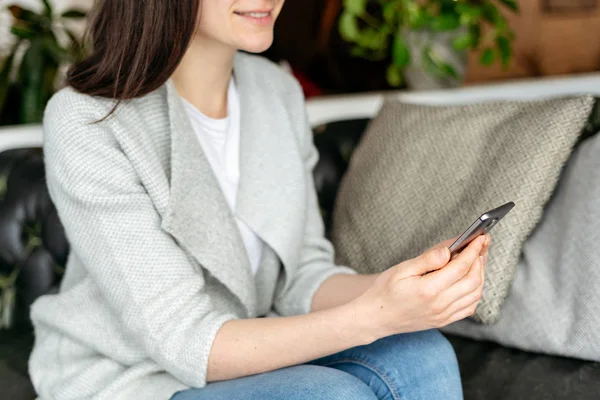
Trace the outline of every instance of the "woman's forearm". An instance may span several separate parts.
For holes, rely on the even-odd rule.
[[[335,307],[348,303],[363,294],[372,284],[380,274],[362,275],[336,274],[325,280],[313,297],[311,311],[317,311]]]
[[[373,335],[371,328],[354,303],[294,317],[247,319],[229,321],[224,324],[217,334],[210,353],[207,377],[207,382],[231,379],[265,372],[303,363],[353,347],[369,343],[377,339]]]

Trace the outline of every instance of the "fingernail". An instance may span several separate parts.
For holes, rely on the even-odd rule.
[[[485,245],[486,240],[487,240],[486,236],[481,236],[479,239],[479,241],[482,246]]]
[[[483,266],[485,265],[485,261],[483,256],[478,257],[480,258],[481,265]]]
[[[491,236],[487,235],[484,237],[486,238],[485,241],[485,245],[489,245],[490,241],[490,237]]]

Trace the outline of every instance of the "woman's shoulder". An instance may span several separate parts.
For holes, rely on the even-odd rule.
[[[117,101],[113,99],[81,93],[70,87],[65,87],[54,94],[49,101],[44,112],[44,120],[50,122],[76,122],[88,124],[102,120],[108,115],[115,116],[109,120],[119,119],[125,117],[143,103],[149,103],[157,95],[152,92],[139,98],[121,101],[116,109]]]
[[[84,137],[88,140],[93,140],[94,134],[97,130],[94,123],[100,120],[111,111],[110,99],[101,99],[88,95],[80,93],[70,87],[65,87],[54,94],[46,105],[43,121],[44,139],[44,147],[46,148],[50,144],[55,144],[58,146],[65,146]]]
[[[113,99],[81,93],[70,87],[65,87],[54,94],[49,101],[45,109],[43,122],[45,141],[50,139],[68,136],[76,133],[80,136],[84,136],[91,139],[95,131],[100,137],[102,132],[115,134],[133,125],[140,120],[144,120],[148,113],[155,115],[157,110],[164,108],[160,94],[153,92],[139,98],[123,101],[115,108],[117,101]],[[80,135],[81,131],[85,131],[86,135]]]
[[[70,87],[65,87],[54,94],[46,105],[43,121],[44,137],[44,142],[59,140],[62,138],[78,136],[86,136],[90,139],[91,134],[95,129],[88,129],[88,127],[93,127],[107,115],[108,115],[114,106],[114,101],[107,99],[92,96],[78,92]],[[86,131],[86,135],[81,135],[82,131]]]
[[[111,99],[102,98],[81,93],[70,87],[66,87],[61,89],[52,96],[47,105],[45,110],[44,117],[45,121],[52,121],[65,119],[67,117],[75,118],[80,117],[80,118],[98,116],[101,120],[103,112],[110,112],[115,102]]]

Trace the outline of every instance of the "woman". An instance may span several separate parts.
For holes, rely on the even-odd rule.
[[[348,268],[334,266],[331,245],[324,239],[311,172],[317,158],[304,112],[301,90],[293,79],[262,58],[236,52],[262,52],[272,44],[274,23],[285,0],[178,0],[104,0],[99,3],[92,27],[93,53],[69,71],[69,87],[56,94],[47,107],[44,124],[47,183],[72,247],[60,293],[40,298],[31,309],[37,337],[30,362],[30,374],[41,400],[92,399],[390,399],[461,399],[459,374],[453,349],[435,328],[471,315],[480,297],[489,238],[482,237],[451,261],[446,243],[377,275],[361,276]]]

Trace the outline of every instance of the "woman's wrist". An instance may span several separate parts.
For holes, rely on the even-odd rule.
[[[313,298],[312,307],[312,311],[317,311],[335,307],[348,303],[355,300],[367,290],[373,283],[379,274],[366,275],[336,274],[327,279],[318,290]]]
[[[349,340],[354,342],[352,347],[356,346],[369,344],[385,336],[381,333],[380,324],[373,318],[373,314],[364,299],[358,298],[337,308],[343,316],[345,328],[343,330],[346,334],[351,336]]]

